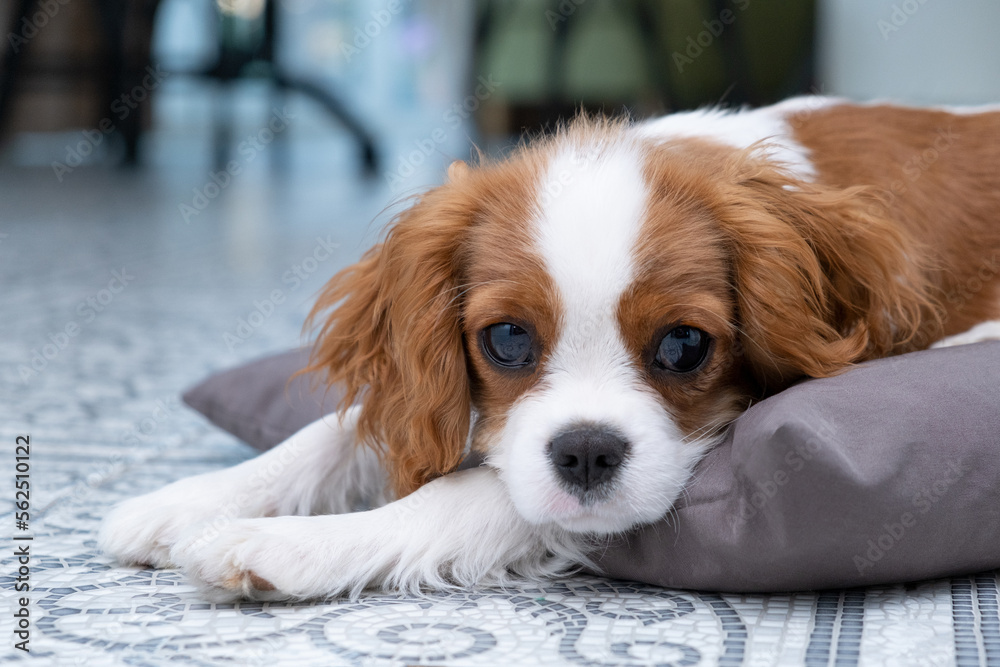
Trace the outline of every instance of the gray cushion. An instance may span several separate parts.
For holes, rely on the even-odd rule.
[[[327,392],[323,387],[314,386],[314,376],[301,375],[292,379],[293,375],[308,364],[309,350],[304,348],[262,358],[238,367],[215,374],[185,392],[182,397],[185,403],[208,418],[212,423],[254,447],[263,451],[283,441],[308,424],[335,410],[341,395],[335,386]]]
[[[593,555],[605,575],[671,587],[727,591],[778,591],[883,584],[1000,568],[1000,342],[921,352],[862,364],[838,377],[803,382],[754,406],[737,421],[724,443],[707,455],[674,515],[606,542]],[[335,407],[338,395],[310,392],[307,378],[297,378],[286,388],[287,379],[306,363],[305,351],[274,356],[212,377],[185,394],[185,401],[219,426],[263,450]]]
[[[724,444],[711,452],[698,468],[697,477],[674,516],[632,532],[596,555],[605,574],[673,587],[747,592],[809,589],[895,583],[1000,568],[1000,343],[992,342],[916,353],[862,364],[839,377],[803,382],[751,408],[736,423]]]

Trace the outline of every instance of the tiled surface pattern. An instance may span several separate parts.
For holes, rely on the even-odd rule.
[[[79,665],[628,665],[1000,665],[997,574],[864,590],[765,596],[743,596],[677,591],[582,577],[522,590],[466,592],[419,597],[367,596],[358,601],[308,605],[206,604],[178,572],[117,568],[94,548],[94,530],[110,504],[184,476],[236,463],[252,455],[251,449],[209,426],[177,402],[178,391],[211,371],[293,345],[313,292],[337,266],[353,258],[380,195],[328,194],[336,209],[313,191],[276,196],[258,183],[230,193],[194,227],[178,223],[175,203],[185,197],[185,185],[81,174],[77,181],[58,191],[42,176],[7,175],[0,184],[9,217],[0,221],[0,328],[3,389],[0,428],[4,453],[0,521],[5,536],[12,536],[12,444],[16,433],[32,435],[32,651],[28,656],[11,648],[12,576],[16,566],[7,547],[0,559],[2,638],[0,664]],[[313,270],[301,286],[282,278],[313,253],[318,233],[332,232],[343,253]],[[277,288],[286,297],[247,338],[234,345],[224,337]],[[127,271],[125,288],[101,304],[112,271]],[[317,209],[326,219],[342,215],[356,222],[324,228],[309,216]],[[22,374],[37,350],[49,359],[36,373]],[[79,332],[64,341],[57,334],[76,322]],[[85,305],[91,296],[102,308],[91,316]]]

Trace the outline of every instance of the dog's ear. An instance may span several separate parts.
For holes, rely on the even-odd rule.
[[[455,469],[463,456],[470,426],[471,402],[462,335],[458,294],[458,255],[472,214],[446,184],[428,193],[395,220],[384,242],[370,250],[359,262],[335,275],[324,289],[307,322],[322,322],[309,369],[324,372],[329,383],[342,385],[346,390],[341,409],[359,400],[362,406],[358,426],[360,438],[381,453],[390,473],[390,483],[400,498],[430,480]]]
[[[919,258],[926,257],[888,216],[888,209],[878,195],[862,188],[841,189],[801,181],[770,165],[751,161],[723,196],[721,219],[732,243],[732,276],[737,297],[741,345],[754,376],[764,393],[773,393],[801,376],[821,377],[833,375],[854,362],[920,348],[935,338],[927,333],[941,324]]]

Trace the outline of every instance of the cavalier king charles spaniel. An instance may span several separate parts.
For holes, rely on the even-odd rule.
[[[365,589],[411,591],[536,581],[587,566],[596,542],[665,517],[683,491],[697,462],[747,407],[803,378],[832,376],[859,362],[945,344],[1000,337],[1000,192],[1000,108],[921,109],[820,98],[799,98],[758,110],[699,110],[639,123],[583,118],[496,161],[451,164],[446,183],[426,193],[394,220],[383,241],[329,282],[310,317],[320,324],[311,369],[346,390],[339,411],[307,427],[267,453],[229,469],[188,478],[116,506],[103,524],[99,544],[122,563],[181,567],[196,581],[224,596],[274,600],[356,595]],[[456,470],[470,451],[483,454],[485,465]]]

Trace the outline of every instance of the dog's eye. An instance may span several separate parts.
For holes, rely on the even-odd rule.
[[[491,361],[500,366],[507,367],[518,367],[525,366],[531,363],[532,343],[530,335],[526,330],[512,323],[499,323],[488,327],[481,333],[482,344],[485,352]]]
[[[706,358],[710,341],[710,337],[702,330],[688,326],[679,326],[668,332],[661,341],[654,362],[665,369],[679,373],[689,372],[699,367]]]

